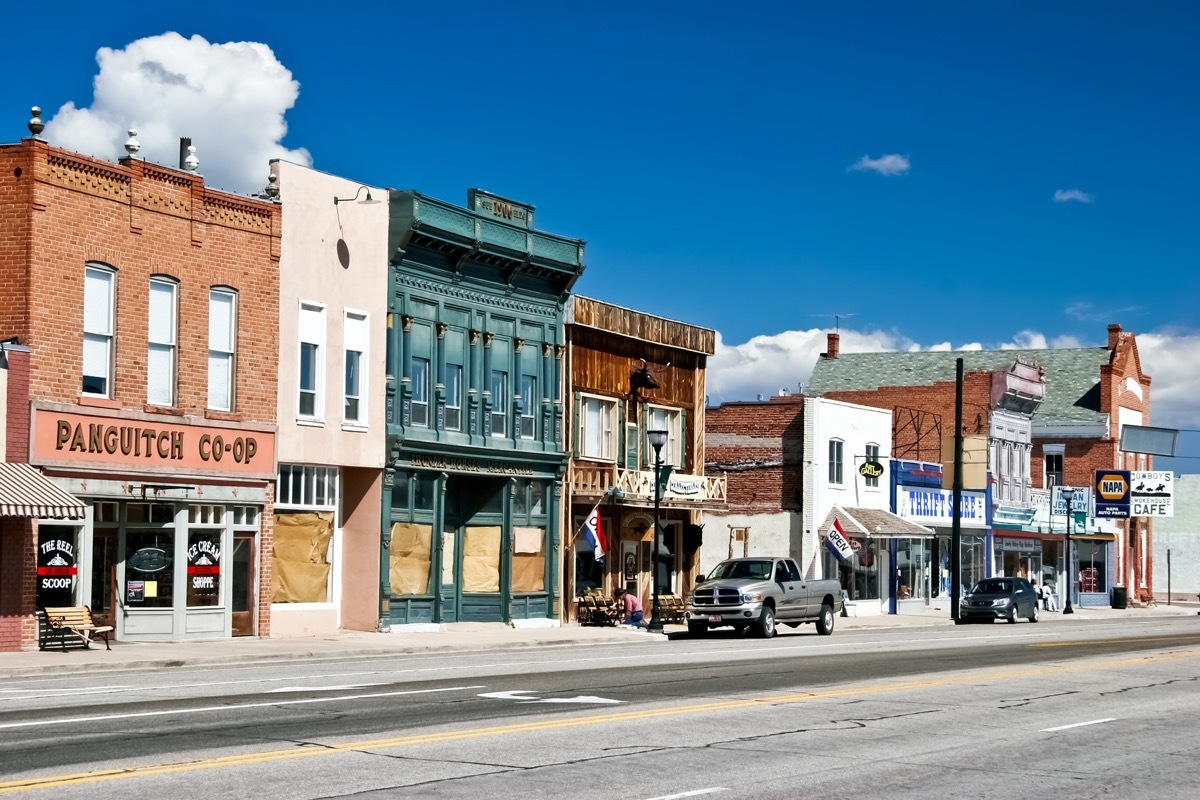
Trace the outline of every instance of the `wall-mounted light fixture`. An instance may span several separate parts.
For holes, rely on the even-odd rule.
[[[347,198],[339,198],[335,196],[333,200],[336,207],[339,203],[350,202],[356,202],[363,205],[370,205],[377,204],[382,201],[373,198],[369,189],[364,185],[360,185],[354,196]],[[365,191],[365,198],[359,200],[359,198]]]

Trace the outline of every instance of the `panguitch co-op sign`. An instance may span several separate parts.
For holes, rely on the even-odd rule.
[[[131,418],[34,408],[32,462],[41,465],[93,465],[102,468],[192,474],[209,474],[270,479],[274,477],[275,433],[268,431],[216,425],[192,425],[140,418]]]

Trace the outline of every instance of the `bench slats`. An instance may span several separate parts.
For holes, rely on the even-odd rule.
[[[93,635],[98,635],[104,640],[107,650],[111,650],[109,639],[109,634],[114,627],[97,625],[88,606],[73,606],[71,607],[46,607],[42,609],[42,630],[39,639],[39,649],[43,650],[51,640],[58,639],[65,653],[68,637],[74,636],[79,638],[85,649],[89,649]]]

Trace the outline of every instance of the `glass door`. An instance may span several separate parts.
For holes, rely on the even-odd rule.
[[[230,560],[231,574],[231,620],[233,636],[254,636],[255,586],[256,581],[255,570],[255,532],[236,532],[234,535],[232,556]]]

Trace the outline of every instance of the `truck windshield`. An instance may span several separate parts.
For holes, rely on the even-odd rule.
[[[708,580],[721,579],[736,579],[743,578],[766,579],[772,575],[773,562],[769,560],[735,560],[719,563],[708,576]]]

